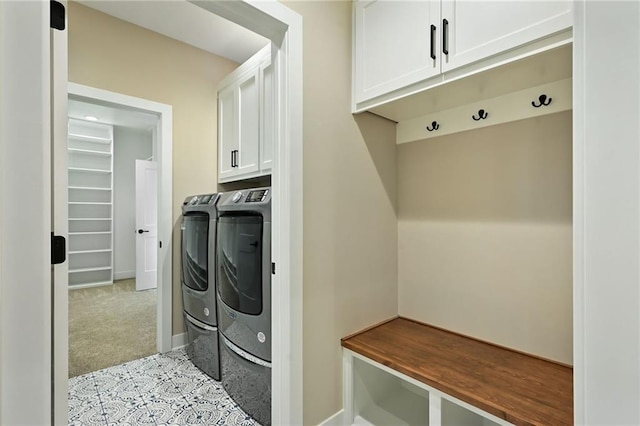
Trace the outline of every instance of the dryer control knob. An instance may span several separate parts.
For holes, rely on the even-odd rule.
[[[266,341],[266,337],[264,333],[263,332],[259,332],[257,335],[257,338],[260,343],[264,343]]]
[[[243,194],[240,190],[233,195],[232,201],[236,203],[239,202],[243,195]]]

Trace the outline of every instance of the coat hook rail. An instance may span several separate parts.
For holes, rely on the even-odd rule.
[[[552,102],[552,98],[550,96],[547,100],[547,95],[545,94],[541,94],[538,99],[539,103],[537,105],[534,100],[531,103],[533,107],[538,108],[542,106],[547,106]]]

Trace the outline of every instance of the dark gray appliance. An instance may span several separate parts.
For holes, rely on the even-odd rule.
[[[271,189],[267,187],[223,193],[218,203],[217,256],[217,281],[222,383],[226,391],[242,409],[263,425],[269,425],[271,421],[271,213]]]
[[[216,380],[220,380],[220,364],[216,292],[216,272],[215,263],[216,259],[217,203],[221,194],[214,193],[187,197],[182,205],[181,244],[181,279],[185,322],[188,337],[187,354],[197,367]]]

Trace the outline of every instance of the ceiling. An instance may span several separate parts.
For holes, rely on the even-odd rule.
[[[240,26],[203,9],[185,0],[163,0],[159,1],[135,0],[124,1],[120,0],[78,0],[81,4],[158,33],[239,63],[243,63],[256,52],[269,43],[269,40]]]
[[[86,6],[131,23],[239,63],[243,63],[263,47],[268,44],[269,40],[238,25],[211,13],[185,0],[158,0],[154,1],[142,0],[79,0],[78,2]],[[158,117],[150,113],[124,109],[120,106],[100,105],[70,96],[68,106],[68,113],[71,118],[85,119],[86,116],[97,116],[100,122],[119,126],[150,130],[156,124]]]
[[[97,117],[99,122],[117,126],[141,129],[152,129],[156,124],[159,117],[154,114],[131,109],[126,109],[122,106],[118,106],[102,105],[83,101],[70,96],[68,103],[68,117],[85,120],[87,115]]]

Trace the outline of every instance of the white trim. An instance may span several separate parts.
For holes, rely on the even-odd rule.
[[[344,424],[343,413],[344,415],[344,410],[340,410],[333,415],[323,421],[318,425],[321,426],[341,426]]]
[[[640,235],[640,129],[637,122],[640,111],[640,5],[636,2],[609,2],[581,0],[575,3],[574,90],[573,180],[574,184],[574,410],[576,424],[636,425],[640,423]],[[615,28],[615,31],[601,31],[602,28]]]
[[[157,330],[157,350],[162,353],[171,350],[172,344],[172,231],[173,194],[172,189],[173,180],[172,176],[173,166],[172,162],[173,132],[172,106],[114,92],[73,83],[69,83],[69,94],[87,100],[95,99],[117,105],[121,105],[147,112],[158,114],[160,118],[157,131],[154,132],[154,151],[158,154],[159,175],[158,214],[158,241],[162,243],[162,247],[158,251],[158,277]],[[155,151],[157,144],[161,145]]]
[[[103,287],[113,285],[113,281],[105,281],[101,282],[96,282],[80,284],[73,284],[69,285],[67,290],[69,291],[83,289],[99,287]],[[68,320],[67,318],[67,322],[68,324]]]
[[[179,334],[177,334],[172,336],[172,350],[175,350],[180,349],[188,345],[188,336],[186,332]]]
[[[0,243],[2,250],[0,267],[0,425],[32,424],[37,425],[51,424],[52,420],[52,274],[55,269],[50,265],[51,196],[50,39],[49,18],[49,2],[0,2]],[[30,199],[28,208],[24,208],[23,200],[27,193]]]
[[[584,0],[574,1],[574,21],[573,32],[574,36],[573,53],[573,100],[575,104],[573,110],[573,213],[573,362],[574,424],[580,425],[585,424],[586,417],[585,396],[586,392],[585,387],[584,367],[585,363],[585,337],[584,333],[585,315],[584,309],[585,303],[584,279],[585,273],[584,221],[585,217],[584,188],[584,169],[585,165],[584,138],[585,119],[584,114],[584,82],[585,31]]]
[[[272,332],[273,336],[272,355],[272,424],[303,424],[303,341],[302,337],[303,309],[302,289],[303,285],[302,263],[303,237],[303,201],[302,192],[303,170],[302,140],[303,132],[303,72],[302,17],[277,1],[254,1],[215,2],[198,0],[192,2],[201,7],[272,40],[272,62],[274,67],[276,103],[275,114],[278,123],[274,146],[274,165],[272,173],[273,196],[272,201],[272,261],[276,263],[276,274],[272,276]]]
[[[130,279],[135,278],[135,270],[131,270],[127,271],[124,271],[114,272],[114,281],[117,280]]]

